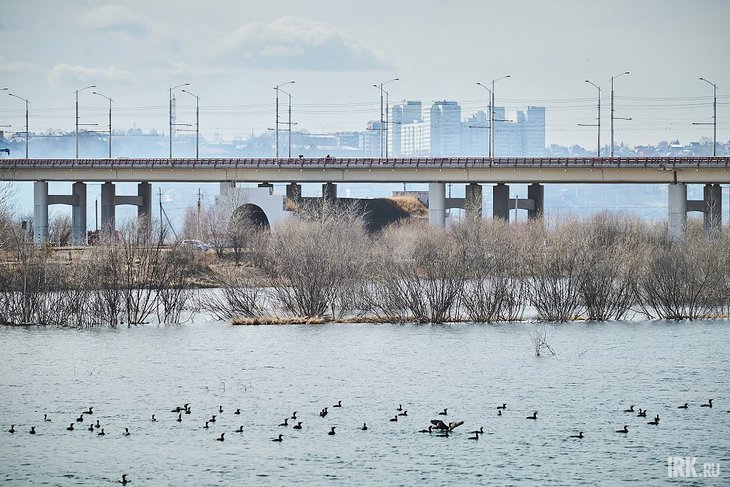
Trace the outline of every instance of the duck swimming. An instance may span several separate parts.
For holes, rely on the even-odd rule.
[[[279,426],[282,427],[287,427],[288,425],[288,418],[285,418],[283,423],[280,423]]]
[[[11,424],[11,428],[7,431],[10,433],[15,433],[15,431],[16,431],[14,427],[15,427],[14,423],[12,426]]]
[[[89,406],[88,410],[83,413],[83,414],[87,414],[88,415],[93,414],[93,410],[92,409],[94,408],[90,407]]]
[[[124,428],[125,432],[124,431],[123,436],[130,436],[130,433],[127,427]]]
[[[100,432],[96,435],[100,436],[104,436],[105,434],[103,427]]]
[[[398,420],[398,415],[396,415],[388,421],[392,422],[397,422]]]
[[[688,409],[688,403],[684,403],[684,405],[678,406],[678,409]]]
[[[506,410],[506,403],[503,403],[501,406],[497,406],[497,409],[500,410]]]
[[[429,429],[423,429],[418,432],[420,433],[432,433],[433,425],[431,425],[427,428]]]
[[[443,411],[438,413],[438,415],[445,415],[443,416],[447,415],[447,409],[449,408],[445,408]]]
[[[52,419],[48,418],[47,414],[44,414],[44,421],[47,422],[51,422],[51,420]]]
[[[337,427],[333,426],[332,425],[330,432],[329,430],[328,435],[332,436],[335,435],[335,428]]]
[[[639,408],[639,413],[638,411],[637,417],[646,417],[646,410],[641,410],[643,409]]]
[[[123,485],[128,485],[126,484],[130,483],[132,482],[126,479],[127,475],[128,474],[123,474],[121,479],[117,480],[117,482]]]
[[[293,429],[301,430],[302,428],[302,422],[298,422],[297,424],[293,426]]]
[[[278,437],[271,440],[273,442],[283,442],[283,435],[281,434],[279,434]]]
[[[711,408],[714,406],[712,405],[713,399],[709,399],[707,404],[702,404],[701,407],[707,407]]]
[[[226,433],[221,433],[221,436],[220,437],[216,439],[216,441],[220,441],[223,442],[224,440],[224,434]]]
[[[236,415],[240,415],[241,413],[240,409],[235,409],[237,410],[233,413]]]
[[[73,428],[74,424],[72,422],[69,427],[66,428],[66,430],[70,431],[74,431],[74,426]]]
[[[582,431],[580,431],[579,434],[575,435],[571,435],[570,438],[577,438],[582,439],[584,436]]]
[[[627,425],[624,425],[623,429],[619,430],[616,430],[616,433],[628,433],[628,429]]]
[[[153,415],[152,413],[151,420],[152,422],[156,422],[157,420],[154,413]]]
[[[634,412],[634,409],[635,405],[632,405],[628,408],[630,409],[625,409],[624,412]]]
[[[338,403],[332,406],[333,407],[342,407],[341,402],[341,400],[338,400]]]
[[[367,425],[365,424],[367,423],[363,423],[363,425],[360,429],[364,431],[367,431],[368,429]]]
[[[32,426],[30,431],[28,432],[33,435],[35,435],[36,434],[35,427],[36,426]]]
[[[478,435],[480,434],[484,434],[483,427],[483,426],[478,429],[480,430],[476,430],[469,433]]]
[[[400,413],[398,413],[398,416],[407,416],[407,410],[404,411]]]
[[[243,425],[241,425],[238,429],[233,432],[239,433],[242,433],[243,431]]]
[[[537,419],[537,415],[538,411],[534,411],[532,415],[527,417],[526,418],[526,419],[535,420]]]

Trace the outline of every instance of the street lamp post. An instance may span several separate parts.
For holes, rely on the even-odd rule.
[[[108,119],[108,158],[112,159],[112,99],[105,95],[95,91],[92,93],[108,100],[109,104]]]
[[[288,158],[291,159],[291,131],[293,123],[291,119],[292,109],[292,94],[283,90],[278,90],[288,96],[288,120],[287,122],[288,142],[287,146],[288,150]]]
[[[577,124],[583,126],[597,126],[597,157],[601,157],[601,143],[600,139],[601,129],[601,88],[597,85],[589,80],[585,80],[585,82],[590,84],[595,87],[598,91],[597,106],[597,124]]]
[[[173,105],[172,107],[173,98],[172,94],[173,90],[183,86],[189,86],[191,83],[183,83],[170,88],[169,89],[169,158],[172,159],[173,153],[173,125],[174,127],[173,118]]]
[[[495,118],[494,120],[495,101],[495,97],[494,88],[495,82],[503,79],[510,78],[512,75],[506,75],[499,78],[492,80],[491,85],[491,92],[490,90],[491,98],[490,123],[490,141],[491,147],[490,154],[491,152],[490,159],[494,154],[494,126]]]
[[[183,89],[181,91],[190,95],[194,97],[196,101],[196,141],[195,158],[199,160],[199,96],[196,95],[187,90]]]
[[[278,85],[274,87],[276,94],[276,103],[275,110],[276,108],[275,121],[275,158],[278,159],[279,157],[279,96],[279,92],[281,87],[290,84],[295,84],[295,79]]]
[[[610,157],[613,158],[614,156],[614,119],[631,120],[631,118],[615,117],[614,92],[614,80],[621,76],[631,74],[627,71],[611,77],[611,95],[610,99],[611,105],[611,119],[610,117],[611,125],[611,138]]]
[[[85,90],[97,87],[94,85],[90,85],[75,91],[75,158],[78,159],[79,157],[79,139],[78,141],[79,133],[79,93]]]
[[[712,121],[713,129],[713,147],[712,156],[715,157],[717,144],[716,140],[717,126],[717,85],[706,79],[706,78],[701,77],[698,79],[704,81],[709,84],[713,87],[713,123]],[[694,125],[707,125],[707,123],[695,122]]]
[[[476,84],[484,89],[489,92],[488,112],[490,115],[487,120],[487,131],[488,141],[487,139],[488,145],[488,157],[491,159],[493,155],[492,152],[491,137],[490,126],[491,128],[492,98],[492,90],[484,84],[477,82]]]
[[[387,81],[379,83],[379,85],[375,84],[373,86],[380,89],[380,94],[380,153],[381,151],[380,158],[382,159],[384,155],[384,149],[387,151],[384,146],[383,130],[386,123],[384,119],[384,104],[383,106],[384,99],[383,95],[386,93],[383,88],[387,84],[395,81],[399,81],[399,78],[394,78]],[[385,135],[387,138],[387,131]],[[387,107],[385,109],[387,112]],[[387,146],[387,139],[386,144]]]
[[[28,159],[29,157],[29,103],[28,99],[19,96],[8,92],[8,95],[19,99],[25,102],[25,158]]]

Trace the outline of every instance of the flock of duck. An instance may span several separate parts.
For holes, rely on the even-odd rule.
[[[95,421],[90,418],[88,427],[78,426],[86,422],[85,416],[90,416],[94,414],[93,407],[89,407],[64,429],[68,431],[75,431],[83,428],[101,437],[107,434],[99,419]],[[448,437],[465,421],[453,421],[447,422],[442,419],[432,419],[429,426],[418,431],[420,433],[426,433],[437,436]],[[291,416],[284,419],[277,427],[291,427],[296,430],[302,430],[304,422],[297,416],[298,412],[294,411]],[[179,423],[183,422],[183,415],[190,415],[192,411],[189,402],[181,406],[177,406],[170,411],[177,414],[175,421]],[[203,423],[202,429],[210,429],[218,416],[224,413],[224,406],[218,406],[215,414],[211,414],[209,419]],[[397,422],[408,416],[408,412],[399,404],[389,422]],[[640,408],[636,412],[634,404],[622,411],[625,413],[637,413],[637,417],[647,418],[647,410]],[[484,432],[483,426],[477,430],[471,431],[466,439],[477,441]],[[496,407],[497,416],[502,416],[508,405],[504,403]],[[652,420],[647,422],[648,425],[658,426],[661,418],[657,413]],[[329,407],[324,407],[319,413],[320,418],[325,418],[330,414]],[[124,486],[132,482],[126,478],[128,474],[124,474],[117,482]],[[569,438],[580,439],[585,438],[583,430],[569,436]],[[624,424],[623,428],[616,430],[616,434],[629,434],[628,425]],[[284,441],[284,434],[279,434],[270,441],[280,443]],[[713,408],[713,399],[709,399],[706,403],[699,405],[703,408]],[[336,426],[331,426],[327,433],[330,437],[336,435]],[[537,421],[538,410],[524,419]],[[221,432],[215,440],[221,442],[225,441],[225,432]],[[53,422],[47,414],[43,414],[43,424]],[[122,436],[128,436],[132,434],[127,426],[123,428]],[[448,416],[448,407],[436,414],[444,417]],[[28,433],[32,435],[36,434],[37,425],[32,425]],[[8,432],[12,434],[20,431],[15,429],[16,424],[12,424]],[[685,410],[690,408],[689,403],[685,403],[676,408]],[[244,425],[232,431],[239,434],[244,432]],[[364,431],[368,430],[367,422],[357,429]],[[342,408],[342,401],[338,401],[332,408]],[[157,422],[156,414],[151,414],[150,422]],[[232,414],[237,416],[242,414],[240,409],[236,409]]]

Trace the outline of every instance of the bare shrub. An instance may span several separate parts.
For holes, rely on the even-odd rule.
[[[508,223],[500,220],[486,220],[475,218],[470,218],[453,228],[454,237],[463,249],[466,278],[462,295],[462,304],[466,317],[471,321],[488,323],[500,320],[509,321],[520,319],[524,308],[524,280],[521,274],[516,238]]]
[[[585,268],[582,278],[581,292],[588,319],[598,321],[622,319],[634,304],[638,304],[638,285],[644,270],[648,249],[641,222],[626,216],[601,213],[582,222],[580,230],[582,241],[574,251],[584,255],[583,264]]]
[[[541,356],[544,352],[548,352],[552,355],[556,355],[555,351],[550,346],[547,341],[547,331],[545,327],[539,329],[536,327],[531,334],[531,342],[532,342],[534,351],[536,356]]]
[[[353,290],[359,287],[366,265],[365,254],[368,240],[363,229],[363,220],[357,208],[323,200],[304,205],[298,218],[293,218],[279,226],[271,236],[262,268],[271,281],[277,304],[286,312],[296,316],[309,317],[329,314],[333,318],[338,318],[351,310]]]
[[[715,238],[707,238],[700,229],[689,228],[686,237],[683,241],[664,240],[659,242],[652,248],[647,270],[641,282],[642,296],[646,314],[664,319],[697,319],[721,314],[726,305],[728,296],[728,262],[726,240]]]
[[[581,245],[579,221],[568,222],[549,231],[541,220],[527,223],[523,237],[526,248],[523,253],[529,278],[527,281],[529,301],[536,309],[539,320],[564,322],[573,319],[583,311],[581,290],[584,283],[587,267],[585,263],[585,254],[579,251]]]
[[[210,313],[218,319],[229,319],[252,318],[263,315],[266,307],[266,292],[261,286],[261,281],[253,278],[249,275],[253,272],[251,268],[243,269],[238,267],[234,269],[228,269],[216,277],[217,289],[206,291],[199,296],[199,304],[200,308]]]

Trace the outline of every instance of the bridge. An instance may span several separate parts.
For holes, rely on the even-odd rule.
[[[287,196],[294,199],[301,197],[301,183],[323,183],[323,197],[336,197],[336,183],[429,183],[429,213],[431,223],[444,226],[446,208],[460,207],[481,213],[482,184],[493,183],[493,216],[508,219],[510,209],[526,209],[530,217],[536,217],[543,211],[545,183],[636,183],[668,185],[668,221],[671,234],[680,238],[684,231],[687,211],[700,211],[704,213],[706,229],[710,230],[721,225],[721,184],[730,183],[730,157],[688,157],[492,158],[476,157],[442,158],[337,158],[328,156],[317,158],[172,158],[168,159],[132,158],[100,159],[0,159],[0,180],[34,182],[34,239],[40,244],[48,239],[48,204],[67,204],[72,206],[73,238],[76,243],[83,243],[86,231],[86,182],[102,182],[101,207],[102,225],[113,229],[115,205],[126,204],[137,205],[139,215],[149,215],[151,208],[151,182],[219,182],[223,193],[239,182],[256,183],[265,187],[275,183],[287,183]],[[48,195],[48,181],[73,182],[72,195]],[[115,182],[138,182],[138,196],[115,196]],[[445,184],[466,184],[466,198],[445,198]],[[527,198],[509,199],[509,183],[529,183]],[[703,200],[687,200],[686,184],[704,184]]]

